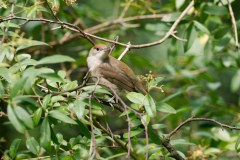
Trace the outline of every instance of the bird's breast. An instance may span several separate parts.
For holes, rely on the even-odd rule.
[[[87,60],[87,64],[90,71],[91,71],[95,70],[98,66],[99,65],[103,62],[97,58],[93,56],[92,57],[88,57]]]

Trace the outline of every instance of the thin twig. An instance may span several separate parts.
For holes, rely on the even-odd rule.
[[[54,12],[49,4],[47,0],[45,0],[46,3],[48,7],[51,12],[53,17],[58,21],[60,21],[60,20],[54,13]]]
[[[123,43],[119,42],[115,42],[115,41],[104,38],[99,37],[89,33],[85,32],[78,27],[70,23],[58,21],[48,20],[50,19],[38,18],[31,18],[33,19],[23,17],[11,16],[8,17],[0,19],[0,23],[4,21],[12,20],[15,19],[29,21],[27,22],[34,21],[40,21],[49,23],[53,23],[63,25],[63,27],[67,28],[71,30],[76,31],[82,34],[90,43],[95,44],[93,40],[90,37],[104,41],[117,44],[118,45],[127,47],[128,44]],[[154,46],[162,43],[170,36],[171,36],[175,29],[182,19],[192,7],[194,3],[194,0],[192,0],[189,4],[177,19],[173,24],[172,26],[162,39],[161,39],[157,41],[144,44],[135,45],[131,45],[129,49],[136,49],[148,47]]]
[[[178,40],[185,42],[187,41],[187,39],[183,39],[175,35],[175,33],[172,33],[172,36]]]
[[[121,60],[126,53],[128,52],[130,47],[131,47],[131,43],[130,42],[126,43],[128,44],[124,51],[122,53],[118,58],[118,60]]]
[[[97,121],[93,119],[94,125],[98,128],[105,133],[110,136],[112,136],[110,132],[105,128]],[[122,141],[117,138],[118,137],[113,135],[113,140],[123,149],[127,151],[128,149],[122,142]],[[130,154],[133,159],[136,160],[138,159],[138,155],[137,157],[136,153],[132,152]]]
[[[148,124],[144,124],[145,133],[146,143],[146,149],[145,160],[148,160],[149,150],[149,142],[148,129]]]
[[[188,123],[194,121],[206,121],[211,122],[220,126],[224,128],[227,128],[233,130],[240,130],[240,127],[231,126],[226,124],[224,124],[213,119],[207,118],[197,118],[191,117],[182,122],[171,132],[170,131],[169,138],[170,138],[181,128]]]
[[[236,22],[233,11],[231,5],[230,0],[227,0],[228,4],[229,11],[231,18],[231,19],[233,30],[235,37],[235,43],[237,50],[239,47],[238,34]]]
[[[92,116],[92,99],[94,92],[95,91],[100,79],[98,77],[97,80],[95,84],[94,88],[90,94],[89,97],[89,117],[91,129],[91,144],[89,160],[93,160],[96,154],[96,141],[94,133],[93,119]],[[91,149],[93,149],[92,153],[91,150]]]
[[[125,15],[130,6],[133,1],[134,0],[129,0],[125,6],[120,16],[119,15],[119,19],[123,18]]]
[[[115,43],[112,43],[110,46],[109,56],[110,55],[111,55],[115,47]],[[117,35],[114,39],[115,42],[117,42],[119,37]]]

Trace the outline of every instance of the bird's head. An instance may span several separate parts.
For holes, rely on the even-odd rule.
[[[91,49],[89,53],[88,57],[92,57],[92,56],[102,61],[108,56],[108,52],[110,49],[109,47],[103,44],[95,44]]]

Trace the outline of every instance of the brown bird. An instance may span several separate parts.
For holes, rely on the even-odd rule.
[[[124,63],[116,59],[110,55],[109,56],[109,52],[110,48],[103,44],[97,44],[93,47],[92,47],[90,51],[87,59],[87,63],[91,76],[93,77],[98,77],[99,79],[99,84],[101,84],[109,88],[113,89],[118,93],[122,90],[137,92],[145,94],[147,94],[147,90],[145,86],[143,84],[136,76],[132,70]],[[98,79],[94,78],[94,81],[98,81],[96,80]]]

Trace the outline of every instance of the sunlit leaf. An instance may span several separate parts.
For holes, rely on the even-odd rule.
[[[51,94],[47,94],[43,99],[42,104],[44,109],[47,109],[50,103],[51,99]]]
[[[72,58],[68,56],[64,55],[55,55],[51,56],[45,57],[38,61],[38,65],[43,64],[51,64],[58,63],[68,62],[72,62],[76,61]]]
[[[16,155],[18,149],[21,142],[21,139],[16,138],[11,144],[9,151],[9,154],[12,159],[14,159]]]
[[[155,117],[156,115],[156,107],[155,103],[153,99],[150,95],[146,95],[144,98],[144,103],[143,101],[145,109],[147,113],[150,117]]]
[[[222,141],[228,142],[232,141],[232,139],[228,131],[222,128],[220,128],[214,127],[216,128],[212,128],[211,130],[215,137],[216,138]]]
[[[0,82],[0,98],[2,98],[5,92],[4,89],[4,87],[1,81]]]
[[[14,108],[13,106],[9,104],[7,108],[7,111],[8,117],[10,121],[17,131],[21,133],[24,133],[25,129],[26,129],[24,125],[22,123],[17,117],[15,110],[14,112]]]
[[[143,104],[145,98],[143,94],[134,92],[130,92],[125,96],[132,102],[138,104]]]
[[[240,70],[238,70],[233,77],[231,83],[231,90],[234,92],[238,91],[238,90],[240,86]]]
[[[166,103],[157,103],[156,106],[157,106],[157,110],[161,112],[173,114],[176,114],[176,110],[172,107]]]
[[[235,145],[235,149],[238,154],[240,151],[240,137],[238,137],[238,138]]]
[[[207,6],[205,10],[203,11],[206,13],[211,15],[222,16],[228,14],[228,11],[226,7],[222,6],[210,5],[212,6]]]
[[[16,51],[17,51],[31,47],[36,46],[48,46],[48,44],[40,41],[27,39],[22,39],[20,45],[19,43],[19,47],[17,47]]]
[[[41,118],[42,112],[42,108],[38,108],[34,113],[33,118],[33,122],[35,126],[37,126]]]
[[[138,135],[143,132],[144,129],[139,128],[130,132],[130,137],[133,137]],[[123,138],[128,138],[128,133],[124,133],[123,136]]]
[[[49,152],[51,149],[51,132],[49,123],[48,118],[45,118],[42,123],[40,130],[41,135],[40,138],[40,145]]]
[[[49,116],[53,117],[53,118],[57,119],[66,123],[73,124],[77,124],[74,120],[68,117],[68,116],[57,110],[53,110],[49,112]]]
[[[40,151],[40,147],[38,142],[36,141],[34,137],[31,137],[27,139],[26,142],[26,146],[30,152],[31,151],[33,154],[38,155],[39,155]]]
[[[30,115],[29,114],[26,110],[21,107],[15,107],[15,110],[17,114],[18,119],[22,121],[25,126],[29,128],[33,128],[33,122]]]

